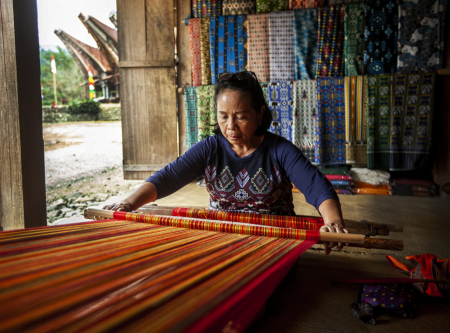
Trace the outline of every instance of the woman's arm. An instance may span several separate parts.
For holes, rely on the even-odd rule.
[[[339,201],[332,199],[327,199],[321,203],[318,210],[324,219],[325,225],[321,227],[320,231],[325,232],[348,233],[348,232],[345,228],[344,220],[343,220],[341,208]],[[329,254],[331,250],[336,244],[332,242],[330,243],[324,241],[324,246],[325,254]],[[337,243],[337,250],[340,251],[344,245],[342,243]]]
[[[145,182],[126,198],[121,202],[110,205],[104,206],[103,209],[115,211],[121,211],[130,212],[137,209],[143,205],[154,201],[157,197],[157,191],[155,186],[150,182]]]

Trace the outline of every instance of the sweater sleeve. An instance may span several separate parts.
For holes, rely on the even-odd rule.
[[[276,158],[282,169],[284,169],[291,182],[303,193],[308,203],[314,206],[317,210],[322,202],[328,199],[333,199],[339,201],[339,199],[334,189],[328,180],[316,167],[312,165],[299,149],[293,144],[284,138],[278,137],[274,137],[271,141],[272,156]]]
[[[196,144],[192,147],[184,154],[171,163],[148,178],[145,182],[150,182],[157,188],[157,199],[160,199],[169,195],[177,191],[186,185],[203,175],[212,153],[217,151],[218,144],[218,140],[216,136],[212,136],[205,139]]]

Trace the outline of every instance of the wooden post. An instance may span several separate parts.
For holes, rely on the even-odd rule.
[[[36,1],[26,1],[0,0],[0,69],[0,97],[1,101],[0,118],[0,226],[5,230],[46,225],[45,171],[44,166],[44,149],[42,131],[42,110],[40,88],[40,68]]]
[[[117,0],[117,7],[119,50],[119,67],[120,75],[123,144],[123,163],[125,179],[145,179],[163,166],[175,160],[178,156],[177,141],[177,126],[174,54],[175,49],[174,22],[174,5],[173,0]]]

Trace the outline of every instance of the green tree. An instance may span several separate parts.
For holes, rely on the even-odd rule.
[[[51,57],[54,55],[57,71],[56,76],[57,96],[58,104],[62,103],[63,99],[69,103],[77,100],[81,100],[85,99],[85,87],[80,87],[79,85],[85,82],[82,72],[68,51],[58,46],[58,52],[40,49],[41,83],[43,87],[43,105],[50,105],[54,102],[53,81],[53,74],[51,71]]]

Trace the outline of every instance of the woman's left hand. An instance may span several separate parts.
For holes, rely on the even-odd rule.
[[[337,222],[326,223],[320,228],[320,232],[325,232],[344,233],[348,233],[347,228],[346,230],[343,221],[335,221]],[[336,246],[336,242],[323,242],[324,246],[325,254],[329,254],[332,248]],[[341,251],[343,247],[343,243],[337,243],[336,251]]]

